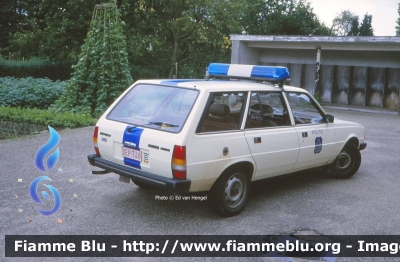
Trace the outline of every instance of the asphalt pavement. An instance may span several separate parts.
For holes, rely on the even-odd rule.
[[[210,261],[216,259],[196,258],[39,258],[4,258],[5,235],[197,235],[275,235],[308,232],[326,235],[400,235],[400,181],[399,177],[400,165],[400,116],[396,114],[385,114],[328,108],[328,112],[337,118],[359,122],[367,128],[367,148],[362,153],[362,164],[356,175],[350,179],[344,180],[332,179],[318,172],[303,172],[275,178],[253,183],[250,199],[245,210],[240,215],[229,218],[222,218],[212,210],[208,201],[165,201],[157,200],[157,196],[170,196],[164,191],[140,189],[132,183],[128,184],[119,182],[116,174],[92,175],[93,167],[88,164],[86,156],[94,151],[92,143],[93,127],[64,130],[59,131],[61,138],[59,145],[60,153],[59,160],[54,168],[45,173],[35,168],[34,161],[36,151],[49,140],[49,132],[10,140],[0,140],[0,232],[0,241],[1,261],[186,261]],[[57,213],[47,217],[43,216],[35,209],[39,206],[29,196],[29,186],[34,179],[47,174],[52,180],[51,185],[58,189],[62,200],[61,207]],[[339,258],[338,261],[388,261],[388,258]],[[266,261],[266,259],[219,258],[224,261]],[[46,203],[43,210],[53,205]],[[299,258],[293,261],[304,261]]]

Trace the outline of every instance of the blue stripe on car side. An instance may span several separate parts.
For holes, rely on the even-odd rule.
[[[124,132],[122,144],[125,146],[124,142],[130,142],[136,144],[136,147],[128,147],[133,149],[140,150],[139,146],[140,144],[140,138],[143,131],[143,129],[134,127],[134,128],[127,126],[127,127]],[[141,169],[141,162],[124,157],[124,164],[131,166],[135,168]],[[132,129],[129,132],[128,128]]]

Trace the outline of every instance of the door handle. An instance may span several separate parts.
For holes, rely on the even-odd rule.
[[[308,137],[308,133],[306,132],[302,132],[302,136],[303,138],[307,138]]]
[[[257,143],[261,143],[262,139],[261,141],[261,137],[254,137],[254,143],[256,144]]]

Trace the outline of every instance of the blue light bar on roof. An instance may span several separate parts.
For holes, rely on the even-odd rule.
[[[211,77],[238,78],[245,79],[260,80],[272,82],[282,82],[287,81],[291,78],[288,70],[286,67],[270,66],[257,66],[253,65],[231,64],[211,63],[208,68],[209,76]]]

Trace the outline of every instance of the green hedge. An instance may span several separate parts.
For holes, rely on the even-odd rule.
[[[53,110],[28,109],[20,108],[0,107],[0,122],[10,122],[31,124],[35,125],[46,126],[50,125],[54,128],[58,127],[67,128],[71,128],[78,127],[95,125],[96,121],[97,120],[88,115],[67,113],[57,113]]]
[[[26,135],[36,134],[44,130],[48,130],[47,126],[41,125],[29,124],[21,122],[13,122],[5,121],[0,119],[0,140],[3,139],[12,138],[21,136]]]
[[[11,77],[0,78],[0,106],[31,108],[47,109],[52,104],[64,93],[67,83],[64,81],[56,81],[54,82],[49,79],[36,79],[31,77],[18,79]]]
[[[72,73],[72,66],[78,62],[76,61],[49,62],[37,59],[33,59],[25,61],[20,61],[6,60],[0,58],[0,77],[7,77],[7,76],[19,78],[31,77],[38,78],[48,78],[52,80],[66,80],[70,78]]]

